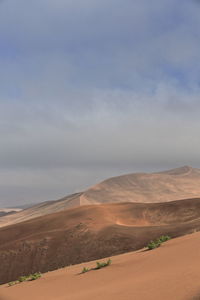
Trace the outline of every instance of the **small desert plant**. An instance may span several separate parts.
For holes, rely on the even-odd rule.
[[[27,281],[26,280],[30,277],[28,276],[23,276],[19,277],[18,281],[21,282]]]
[[[96,267],[94,268],[88,268],[84,267],[82,270],[81,274],[85,273],[91,270],[95,270],[100,269],[104,267],[108,266],[112,263],[111,259],[108,259],[107,262],[96,262]]]
[[[29,280],[35,280],[41,278],[41,273],[39,272],[37,273],[36,273],[29,275],[28,281]]]
[[[31,274],[27,276],[20,276],[18,280],[11,282],[8,283],[9,286],[12,286],[19,283],[26,281],[30,281],[35,280],[41,277],[41,273],[39,272],[37,273]]]
[[[81,273],[85,273],[89,271],[90,269],[86,267],[83,268]]]
[[[150,241],[147,246],[148,249],[151,250],[152,250],[159,247],[161,244],[171,239],[171,237],[167,235],[165,237],[164,235],[160,237],[154,241]]]
[[[171,237],[167,235],[166,236],[162,235],[164,236],[161,236],[158,240],[162,243],[167,241],[171,239]]]
[[[112,262],[110,258],[107,262],[97,262],[96,265],[97,265],[95,269],[100,269],[104,267],[109,266]]]
[[[9,282],[8,285],[11,286],[15,285],[16,284],[20,282],[18,281],[11,281],[13,282]]]
[[[156,248],[160,247],[161,243],[161,241],[160,243],[157,239],[157,241],[150,241],[147,246],[148,249],[151,250],[155,249]]]

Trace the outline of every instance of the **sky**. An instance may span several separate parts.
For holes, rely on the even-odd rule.
[[[57,199],[71,193],[81,191],[98,182],[109,177],[134,172],[150,172],[168,169],[185,165],[200,167],[200,118],[200,1],[194,0],[66,0],[0,0],[0,208]]]

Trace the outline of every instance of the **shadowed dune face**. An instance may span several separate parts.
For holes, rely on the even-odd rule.
[[[123,203],[83,206],[78,208],[66,210],[10,226],[4,227],[0,229],[0,283],[14,280],[20,276],[40,271],[44,272],[62,267],[68,265],[101,258],[134,250],[144,247],[151,240],[165,234],[175,237],[200,230],[200,199],[191,199],[165,203]]]

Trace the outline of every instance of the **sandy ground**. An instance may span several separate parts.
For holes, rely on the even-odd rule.
[[[145,204],[139,203],[121,203],[83,206],[48,215],[21,223],[6,227],[0,228],[0,283],[4,283],[15,280],[20,276],[40,271],[44,273],[50,271],[63,267],[97,259],[120,254],[140,249],[145,246],[151,239],[155,239],[162,235],[169,235],[172,237],[183,236],[187,234],[200,231],[200,199],[190,199],[186,200],[164,203]]]
[[[179,238],[177,238],[165,243],[161,247],[151,251],[139,251],[112,257],[112,262],[111,266],[98,270],[93,270],[81,275],[79,274],[84,266],[91,267],[95,267],[95,262],[90,262],[65,268],[55,271],[43,274],[42,278],[36,281],[23,283],[10,287],[3,285],[0,288],[0,300],[93,300],[109,300],[113,299],[118,300],[178,300],[200,299],[200,274],[200,233],[196,233]]]

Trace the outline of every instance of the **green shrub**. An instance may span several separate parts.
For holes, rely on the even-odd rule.
[[[9,286],[13,286],[14,285],[25,281],[29,281],[30,279],[30,281],[35,280],[41,277],[41,273],[39,272],[37,273],[31,274],[27,276],[20,276],[18,280],[11,282],[8,283]]]
[[[37,273],[36,273],[29,275],[29,280],[35,280],[41,278],[41,273],[39,272]]]
[[[28,278],[28,276],[23,276],[19,277],[18,281],[21,282],[23,282],[27,280]]]
[[[167,241],[171,239],[171,237],[167,235],[166,236],[162,235],[164,236],[161,236],[158,240],[162,243]]]
[[[97,261],[96,266],[97,264],[96,269],[101,269],[102,268],[110,265],[112,261],[111,260],[110,258],[107,262],[98,262]]]
[[[171,239],[168,235],[164,236],[164,235],[160,237],[154,241],[150,241],[147,246],[148,249],[151,250],[155,249],[156,248],[160,247],[161,244]]]
[[[148,249],[151,250],[155,249],[156,248],[160,247],[161,243],[161,241],[160,243],[157,239],[157,241],[150,241],[147,246]]]
[[[81,274],[85,273],[91,270],[95,270],[100,269],[104,267],[108,266],[112,263],[111,259],[108,259],[107,262],[96,262],[96,268],[91,268],[91,269],[84,267],[82,270]]]
[[[11,281],[13,282],[9,282],[8,285],[11,286],[15,285],[16,284],[20,282],[18,281]]]
[[[84,267],[81,273],[85,273],[89,271],[90,269],[86,267]]]

